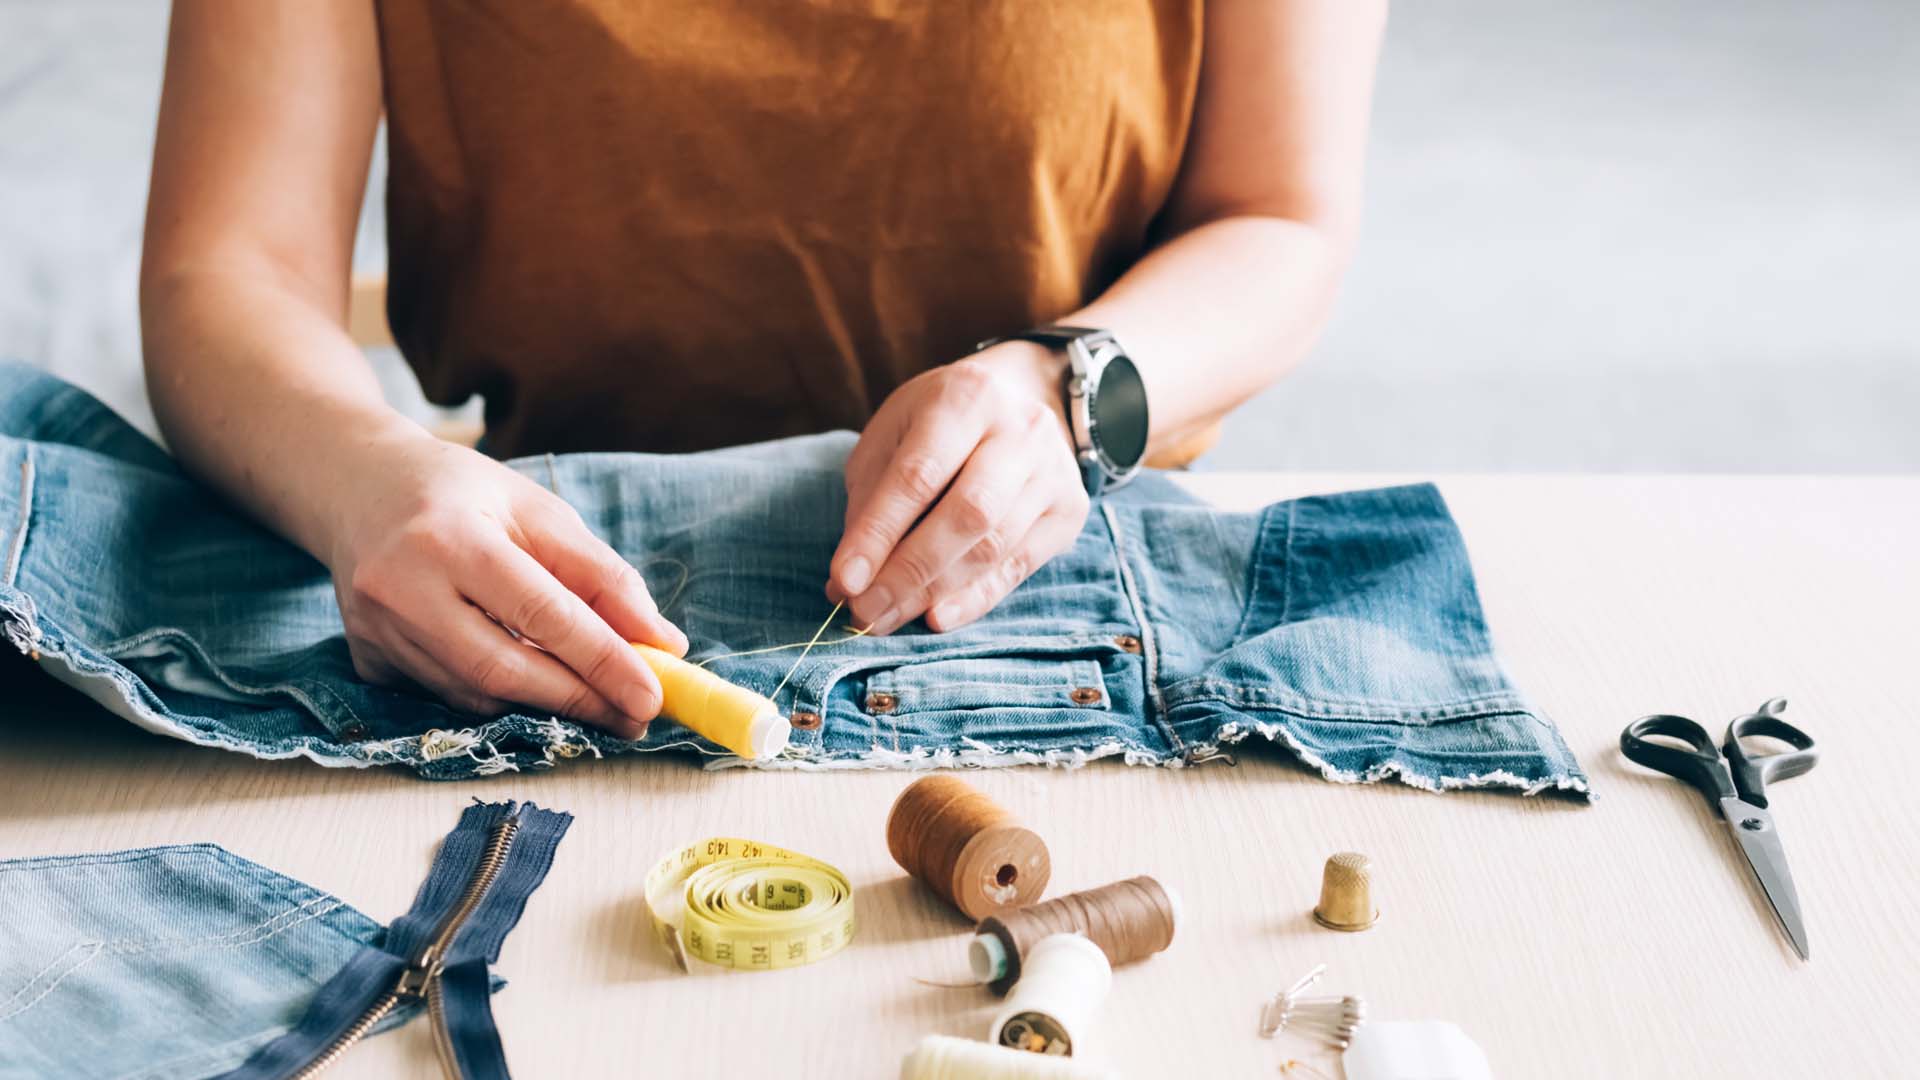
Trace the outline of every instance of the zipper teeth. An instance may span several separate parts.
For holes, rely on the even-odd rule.
[[[431,958],[434,965],[427,979],[425,995],[438,1056],[448,1077],[459,1077],[458,1068],[443,1012],[441,986],[438,974],[439,958],[497,878],[517,834],[519,819],[517,815],[505,818],[492,827],[488,845],[470,877],[468,885],[431,943],[414,957],[414,968]],[[406,995],[397,988],[382,995],[357,1020],[305,1066],[290,1076],[288,1080],[309,1080],[333,1064],[400,1003]]]
[[[500,820],[494,827],[487,847],[469,880],[467,888],[425,954],[433,956],[437,961],[486,893],[498,875],[516,835],[519,823],[517,815]]]
[[[333,1064],[399,1003],[401,997],[397,991],[389,991],[364,1012],[354,1023],[306,1065],[290,1076],[288,1080],[309,1080]]]
[[[434,979],[429,984],[427,992],[427,1007],[429,1015],[429,1025],[434,1041],[436,1053],[445,1075],[456,1080],[461,1074],[444,1013],[443,988],[442,980]]]

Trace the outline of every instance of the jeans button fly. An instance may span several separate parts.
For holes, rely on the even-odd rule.
[[[1132,654],[1139,654],[1142,650],[1142,642],[1137,636],[1129,635],[1121,635],[1114,638],[1114,642],[1122,651]]]
[[[1099,703],[1103,696],[1099,689],[1091,687],[1078,687],[1072,691],[1070,697],[1073,702],[1080,705],[1090,705]]]
[[[881,692],[869,693],[866,699],[866,706],[869,712],[876,713],[885,713],[893,711],[897,707],[898,701],[897,696],[891,693]]]
[[[795,729],[804,730],[815,730],[821,726],[822,718],[818,713],[802,711],[795,711],[789,718],[790,726]]]

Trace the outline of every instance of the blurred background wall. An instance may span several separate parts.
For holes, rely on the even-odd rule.
[[[1313,470],[1920,471],[1920,4],[1912,0],[1747,0],[1741,3],[1674,3],[1669,0],[1403,0],[1393,8],[1377,95],[1365,237],[1335,321],[1303,370],[1235,416],[1207,467]],[[151,431],[141,383],[135,293],[143,203],[168,12],[160,0],[0,0],[0,355],[43,365],[89,388]],[[377,161],[355,263],[376,270],[384,263]],[[396,356],[375,356],[392,397],[417,415],[426,409]]]

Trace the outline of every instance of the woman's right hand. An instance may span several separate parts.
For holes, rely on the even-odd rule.
[[[594,724],[622,738],[640,738],[662,705],[659,681],[628,641],[646,642],[681,656],[688,646],[684,634],[661,615],[639,572],[592,533],[564,500],[491,458],[416,430],[359,447],[333,514],[328,557],[356,671],[364,680],[383,685],[419,684],[458,709],[489,716],[525,707]]]

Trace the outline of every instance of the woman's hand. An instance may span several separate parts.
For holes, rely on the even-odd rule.
[[[368,446],[348,475],[329,560],[355,666],[359,676],[378,684],[418,683],[455,707],[479,714],[498,714],[520,706],[586,721],[627,739],[641,737],[662,703],[658,680],[627,642],[640,640],[683,655],[687,638],[660,614],[639,573],[592,533],[564,500],[480,453],[415,431]]]
[[[1028,342],[1009,342],[918,376],[895,390],[871,419],[846,465],[848,504],[844,537],[831,562],[829,597],[847,600],[857,621],[883,635],[922,615],[933,630],[947,631],[980,618],[1039,567],[1074,543],[1090,506],[1072,448],[1061,399],[1062,362],[1050,349]]]

